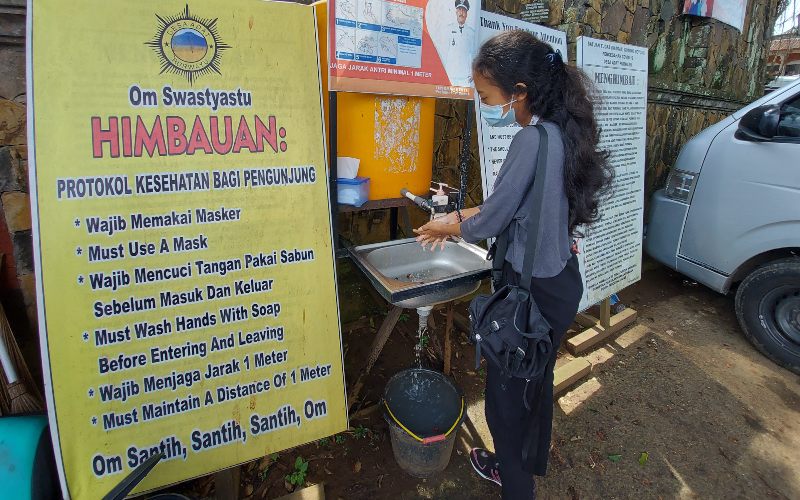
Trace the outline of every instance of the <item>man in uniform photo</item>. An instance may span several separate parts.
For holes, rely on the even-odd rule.
[[[443,64],[452,86],[471,86],[471,65],[474,54],[475,32],[474,28],[467,24],[470,5],[468,0],[455,0],[455,7],[456,21],[448,24],[448,46]]]

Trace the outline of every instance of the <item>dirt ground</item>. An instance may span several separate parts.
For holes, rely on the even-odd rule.
[[[800,378],[770,362],[751,347],[740,332],[733,311],[733,300],[686,281],[683,277],[653,266],[638,284],[621,293],[622,301],[638,311],[640,339],[625,348],[612,343],[591,356],[600,360],[589,377],[556,402],[553,444],[548,475],[538,481],[539,498],[772,498],[787,499],[800,498]],[[285,494],[284,477],[292,471],[297,456],[309,461],[307,483],[324,483],[327,499],[499,499],[499,488],[475,476],[466,457],[470,446],[492,446],[483,416],[483,370],[472,372],[474,351],[460,332],[455,339],[454,380],[465,392],[469,406],[467,422],[460,430],[450,464],[441,476],[421,481],[406,475],[394,462],[386,424],[379,411],[351,420],[352,431],[242,467],[242,492],[254,498],[275,498]],[[348,270],[341,272],[343,298],[345,358],[348,384],[354,383],[386,307],[371,298],[365,282]],[[358,409],[368,408],[379,400],[383,386],[390,376],[411,364],[416,313],[410,310],[391,337],[366,383]],[[213,482],[207,479],[185,484],[183,490],[202,496],[213,495]],[[443,316],[438,315],[436,336],[443,331]]]

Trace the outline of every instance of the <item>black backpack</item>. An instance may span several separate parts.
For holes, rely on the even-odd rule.
[[[493,260],[492,276],[495,292],[490,295],[480,295],[473,299],[469,307],[471,326],[470,339],[475,345],[477,371],[482,356],[499,368],[504,376],[537,381],[543,374],[550,360],[553,349],[550,325],[542,315],[531,294],[530,286],[541,215],[548,156],[548,137],[546,129],[541,125],[536,125],[540,135],[536,174],[533,185],[533,194],[530,199],[531,208],[527,230],[528,239],[524,258],[520,284],[499,286],[509,241],[508,228],[498,237],[487,257]]]

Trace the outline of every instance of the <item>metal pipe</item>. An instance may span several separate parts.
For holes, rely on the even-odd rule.
[[[434,211],[433,207],[430,201],[424,198],[417,196],[410,192],[406,188],[402,188],[400,192],[401,195],[409,199],[413,202],[419,207],[428,212],[433,213]]]

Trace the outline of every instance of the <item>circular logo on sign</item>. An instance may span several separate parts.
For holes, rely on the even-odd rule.
[[[213,71],[220,74],[220,61],[222,51],[231,47],[222,42],[217,30],[217,19],[205,19],[192,15],[187,4],[184,11],[175,16],[166,17],[156,16],[159,22],[159,26],[155,36],[147,45],[153,48],[161,61],[161,73],[174,73],[184,75],[191,85],[197,77]]]

